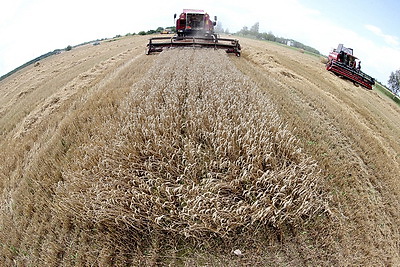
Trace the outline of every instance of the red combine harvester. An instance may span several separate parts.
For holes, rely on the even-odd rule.
[[[361,61],[359,61],[357,57],[353,56],[353,49],[344,47],[343,44],[339,44],[337,49],[334,49],[329,55],[329,60],[326,66],[327,71],[331,71],[337,75],[345,77],[352,81],[356,84],[360,84],[368,89],[372,89],[372,87],[375,83],[374,78],[373,78],[366,74],[361,71]]]
[[[214,17],[214,21],[211,20],[209,15],[202,10],[184,9],[180,16],[176,19],[176,14],[173,16],[176,21],[176,28],[177,34],[172,37],[156,37],[149,39],[149,43],[147,45],[146,54],[150,54],[154,52],[162,52],[164,48],[183,47],[207,47],[217,49],[224,49],[228,53],[233,53],[237,56],[240,56],[241,52],[241,48],[238,40],[234,39],[220,38],[214,31],[214,27],[216,24],[217,17]]]

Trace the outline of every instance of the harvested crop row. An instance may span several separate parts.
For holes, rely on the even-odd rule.
[[[55,214],[67,214],[75,225],[93,225],[97,229],[111,233],[111,237],[124,242],[139,242],[150,237],[154,232],[176,239],[191,237],[198,241],[213,236],[229,239],[237,233],[250,233],[260,227],[279,227],[285,224],[295,225],[326,208],[326,198],[322,188],[317,164],[303,153],[297,144],[297,140],[285,127],[267,96],[234,67],[227,56],[218,50],[168,50],[157,56],[156,64],[142,81],[134,86],[118,114],[110,114],[109,122],[100,126],[101,135],[92,137],[90,143],[82,144],[80,151],[70,166],[63,174],[64,182],[59,184],[54,209]]]

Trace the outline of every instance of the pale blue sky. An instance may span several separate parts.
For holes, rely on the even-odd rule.
[[[212,17],[216,14],[223,28],[228,28],[232,32],[236,32],[246,25],[250,27],[256,22],[260,22],[260,31],[271,31],[276,35],[297,40],[318,49],[321,53],[326,54],[340,43],[354,49],[354,54],[361,59],[364,71],[386,84],[391,71],[400,69],[400,20],[398,14],[400,10],[400,1],[392,0],[373,1],[369,0],[247,0],[218,0],[187,1],[169,0],[138,1],[126,0],[100,1],[96,0],[72,0],[66,1],[44,0],[2,0],[0,4],[0,76],[30,60],[47,52],[99,38],[112,37],[118,34],[124,35],[129,33],[174,25],[173,14],[179,13],[185,8],[205,9]]]
[[[320,11],[323,16],[335,21],[335,23],[344,27],[351,25],[363,30],[361,26],[365,24],[371,24],[390,32],[395,35],[400,36],[400,18],[399,14],[400,10],[400,1],[396,0],[346,0],[348,1],[340,0],[332,1],[310,0],[300,0],[299,2],[309,7]]]

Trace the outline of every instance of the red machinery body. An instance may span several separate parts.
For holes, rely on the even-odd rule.
[[[357,60],[359,59],[353,55],[353,49],[344,47],[343,44],[339,44],[338,48],[333,50],[329,55],[328,59],[328,63],[326,65],[327,70],[351,80],[355,83],[362,85],[368,89],[372,89],[372,87],[375,83],[374,79],[370,76],[361,71],[361,61]]]
[[[214,21],[211,20],[209,15],[202,10],[184,9],[177,19],[176,15],[174,15],[174,19],[176,19],[176,34],[172,37],[158,37],[150,38],[147,45],[146,54],[150,54],[156,52],[161,52],[167,48],[174,48],[178,47],[183,48],[185,47],[223,49],[228,53],[232,53],[239,57],[241,54],[241,47],[237,39],[220,38],[214,31],[214,27],[216,24],[217,17],[214,17]]]
[[[178,36],[191,36],[208,37],[214,35],[214,27],[217,21],[211,21],[210,16],[202,10],[184,9],[176,21],[176,28]],[[216,16],[215,19],[216,20]]]

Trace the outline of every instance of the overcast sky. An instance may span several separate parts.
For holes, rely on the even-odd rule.
[[[48,0],[0,0],[0,76],[36,57],[53,50],[93,40],[147,30],[174,25],[173,14],[182,12],[183,8],[202,9],[208,12],[213,18],[216,14],[223,28],[233,32],[239,31],[243,26],[251,27],[255,22],[260,22],[260,32],[272,32],[278,36],[294,39],[317,49],[323,54],[327,55],[331,49],[341,43],[354,49],[354,53],[362,62],[362,70],[386,84],[391,72],[400,68],[400,1],[396,0],[248,0],[217,0],[188,1],[166,0],[138,1],[128,0],[101,1],[97,0],[70,0],[66,1]]]

